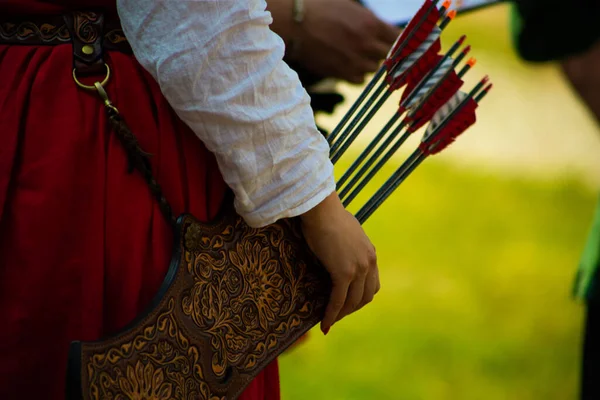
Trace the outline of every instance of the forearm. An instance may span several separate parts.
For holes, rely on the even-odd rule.
[[[263,1],[208,0],[148,1],[118,0],[124,30],[140,63],[154,76],[166,98],[177,113],[215,155],[224,178],[235,194],[237,211],[251,226],[263,226],[282,218],[300,215],[315,206],[334,190],[333,168],[328,156],[329,146],[316,127],[308,96],[295,75],[282,60],[284,48],[282,41],[268,28],[271,21]]]
[[[563,70],[570,83],[596,119],[600,124],[600,40],[594,46],[584,53],[566,59],[561,62]]]

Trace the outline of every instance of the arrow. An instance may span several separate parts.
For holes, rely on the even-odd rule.
[[[389,89],[393,91],[401,87],[404,75],[400,74],[397,81],[389,78],[390,70],[403,63],[402,57],[411,54],[413,50],[410,49],[419,47],[425,39],[421,36],[426,32],[425,37],[432,31],[440,15],[440,11],[445,12],[450,5],[450,1],[445,1],[439,12],[436,8],[437,0],[433,1],[427,0],[411,21],[411,22],[398,38],[379,69],[358,98],[331,133],[327,139],[332,149],[332,154],[339,146],[335,139],[341,134],[338,141],[344,141],[345,137],[351,132],[373,103],[380,96],[388,82],[394,85]],[[387,71],[388,78],[384,79],[375,90],[374,94],[368,99],[366,99]],[[449,23],[447,16],[441,25],[445,27]],[[358,110],[358,113],[350,123],[350,125],[346,127],[351,118]],[[359,109],[360,105],[366,101],[366,105]],[[433,20],[432,25],[428,22]],[[345,126],[346,128],[342,133]]]
[[[434,24],[425,40],[421,41],[420,45],[403,61],[398,63],[391,69],[392,73],[387,76],[386,80],[389,86],[388,89],[364,118],[357,127],[358,122],[372,103],[382,90],[383,85],[377,90],[375,95],[371,99],[362,109],[349,126],[342,134],[339,140],[333,143],[330,150],[330,155],[331,161],[335,164],[363,130],[380,108],[387,100],[392,92],[406,84],[409,84],[404,93],[410,92],[415,83],[421,81],[424,76],[434,67],[441,47],[439,40],[442,29],[446,27],[456,14],[454,11],[450,11],[444,19],[439,27]],[[398,51],[402,53],[401,46]]]
[[[464,68],[458,76],[453,72],[455,67],[459,64],[469,51],[471,47],[466,47],[454,61],[451,57],[465,40],[464,35],[449,50],[444,57],[440,57],[438,63],[400,104],[399,112],[394,115],[390,121],[397,119],[396,117],[409,107],[416,107],[411,110],[413,116],[420,115],[419,123],[424,123],[433,116],[433,113],[447,101],[449,97],[459,89],[462,84],[462,77],[470,68]],[[401,146],[416,129],[413,129],[414,119],[409,118],[410,113],[375,152],[347,185],[341,190],[340,195],[345,206],[349,204]],[[389,128],[389,122],[363,152],[338,182],[338,190],[368,155],[383,138]],[[380,156],[395,140],[406,125],[410,125],[407,132],[395,142],[391,148],[369,173],[352,193],[346,198],[351,189],[357,185],[359,181]],[[427,105],[431,114],[422,113],[420,109]],[[457,78],[449,82],[448,88],[443,83],[444,81],[453,77]],[[446,96],[441,95],[433,96],[441,90],[450,95]],[[454,89],[453,93],[446,89]]]
[[[489,81],[486,76],[477,84],[469,94],[458,92],[436,114],[428,127],[418,148],[396,171],[377,192],[361,209],[355,216],[362,225],[373,213],[422,162],[430,155],[438,154],[450,145],[461,134],[476,121],[475,110],[478,104],[491,89],[492,85],[488,85],[479,93],[482,87]]]

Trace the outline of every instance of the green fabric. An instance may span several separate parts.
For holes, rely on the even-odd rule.
[[[523,20],[516,4],[511,2],[510,5],[510,12],[509,16],[510,32],[513,44],[516,48],[518,42],[519,36],[522,30]]]
[[[590,300],[595,297],[598,268],[600,265],[600,202],[599,200],[596,210],[593,221],[582,256],[580,261],[575,284],[574,293],[577,298]]]

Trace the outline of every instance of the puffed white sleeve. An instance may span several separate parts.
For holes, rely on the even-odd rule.
[[[329,159],[329,146],[316,127],[308,95],[302,87],[297,75],[283,62],[284,42],[269,27],[272,21],[264,0],[117,0],[117,6],[123,29],[138,61],[155,78],[167,100],[179,116],[216,156],[224,180],[234,192],[236,210],[250,226],[259,227],[272,223],[279,219],[296,216],[310,210],[335,190],[332,165]]]

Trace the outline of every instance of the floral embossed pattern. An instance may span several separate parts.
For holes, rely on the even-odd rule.
[[[55,25],[47,23],[37,24],[30,21],[23,21],[18,23],[4,22],[0,23],[0,38],[6,40],[13,39],[25,42],[29,39],[37,37],[44,41],[54,41],[67,42],[70,38],[70,34],[65,24]]]
[[[134,340],[124,343],[120,346],[112,348],[107,352],[94,354],[88,359],[87,372],[89,382],[88,399],[138,400],[159,400],[184,399],[219,400],[220,398],[211,394],[202,372],[199,349],[191,344],[189,340],[179,328],[174,313],[175,301],[170,299],[166,310],[158,316],[156,324],[147,326]]]
[[[100,23],[102,17],[98,14],[93,12],[73,12],[74,24],[74,32],[77,37],[81,42],[90,44],[95,42],[98,37],[98,29],[93,28],[93,24],[97,24]]]
[[[0,38],[3,42],[12,44],[53,45],[68,43],[73,39],[64,18],[59,15],[50,18],[46,21],[41,17],[31,20],[16,19],[12,21],[0,21]],[[82,43],[93,44],[98,38],[100,26],[103,22],[101,15],[93,12],[72,12],[73,27],[76,38]],[[113,20],[109,20],[109,25],[105,25],[106,31],[103,38],[103,44],[106,49],[123,51],[127,53],[131,52],[128,42],[119,24]]]
[[[239,218],[231,225],[224,227],[221,234],[210,236],[210,232],[201,233],[201,225],[193,225],[188,229],[186,239],[186,260],[188,271],[193,275],[194,285],[183,293],[182,305],[184,314],[190,317],[198,328],[210,338],[213,351],[212,364],[213,372],[218,376],[225,374],[227,367],[236,366],[240,372],[250,371],[268,355],[270,350],[279,347],[291,332],[316,312],[315,307],[323,307],[323,297],[319,298],[318,293],[323,293],[325,277],[317,271],[310,273],[307,261],[316,266],[316,261],[299,257],[302,237],[294,225],[288,221],[261,229],[252,229]]]
[[[202,224],[189,215],[178,218],[179,244],[161,290],[150,310],[128,329],[103,341],[74,344],[70,360],[69,386],[82,394],[81,399],[133,400],[192,399],[215,400],[235,399],[266,364],[274,359],[303,334],[318,322],[322,316],[330,288],[329,278],[307,247],[296,220],[285,220],[261,229],[251,228],[234,212],[224,214],[217,224]]]

